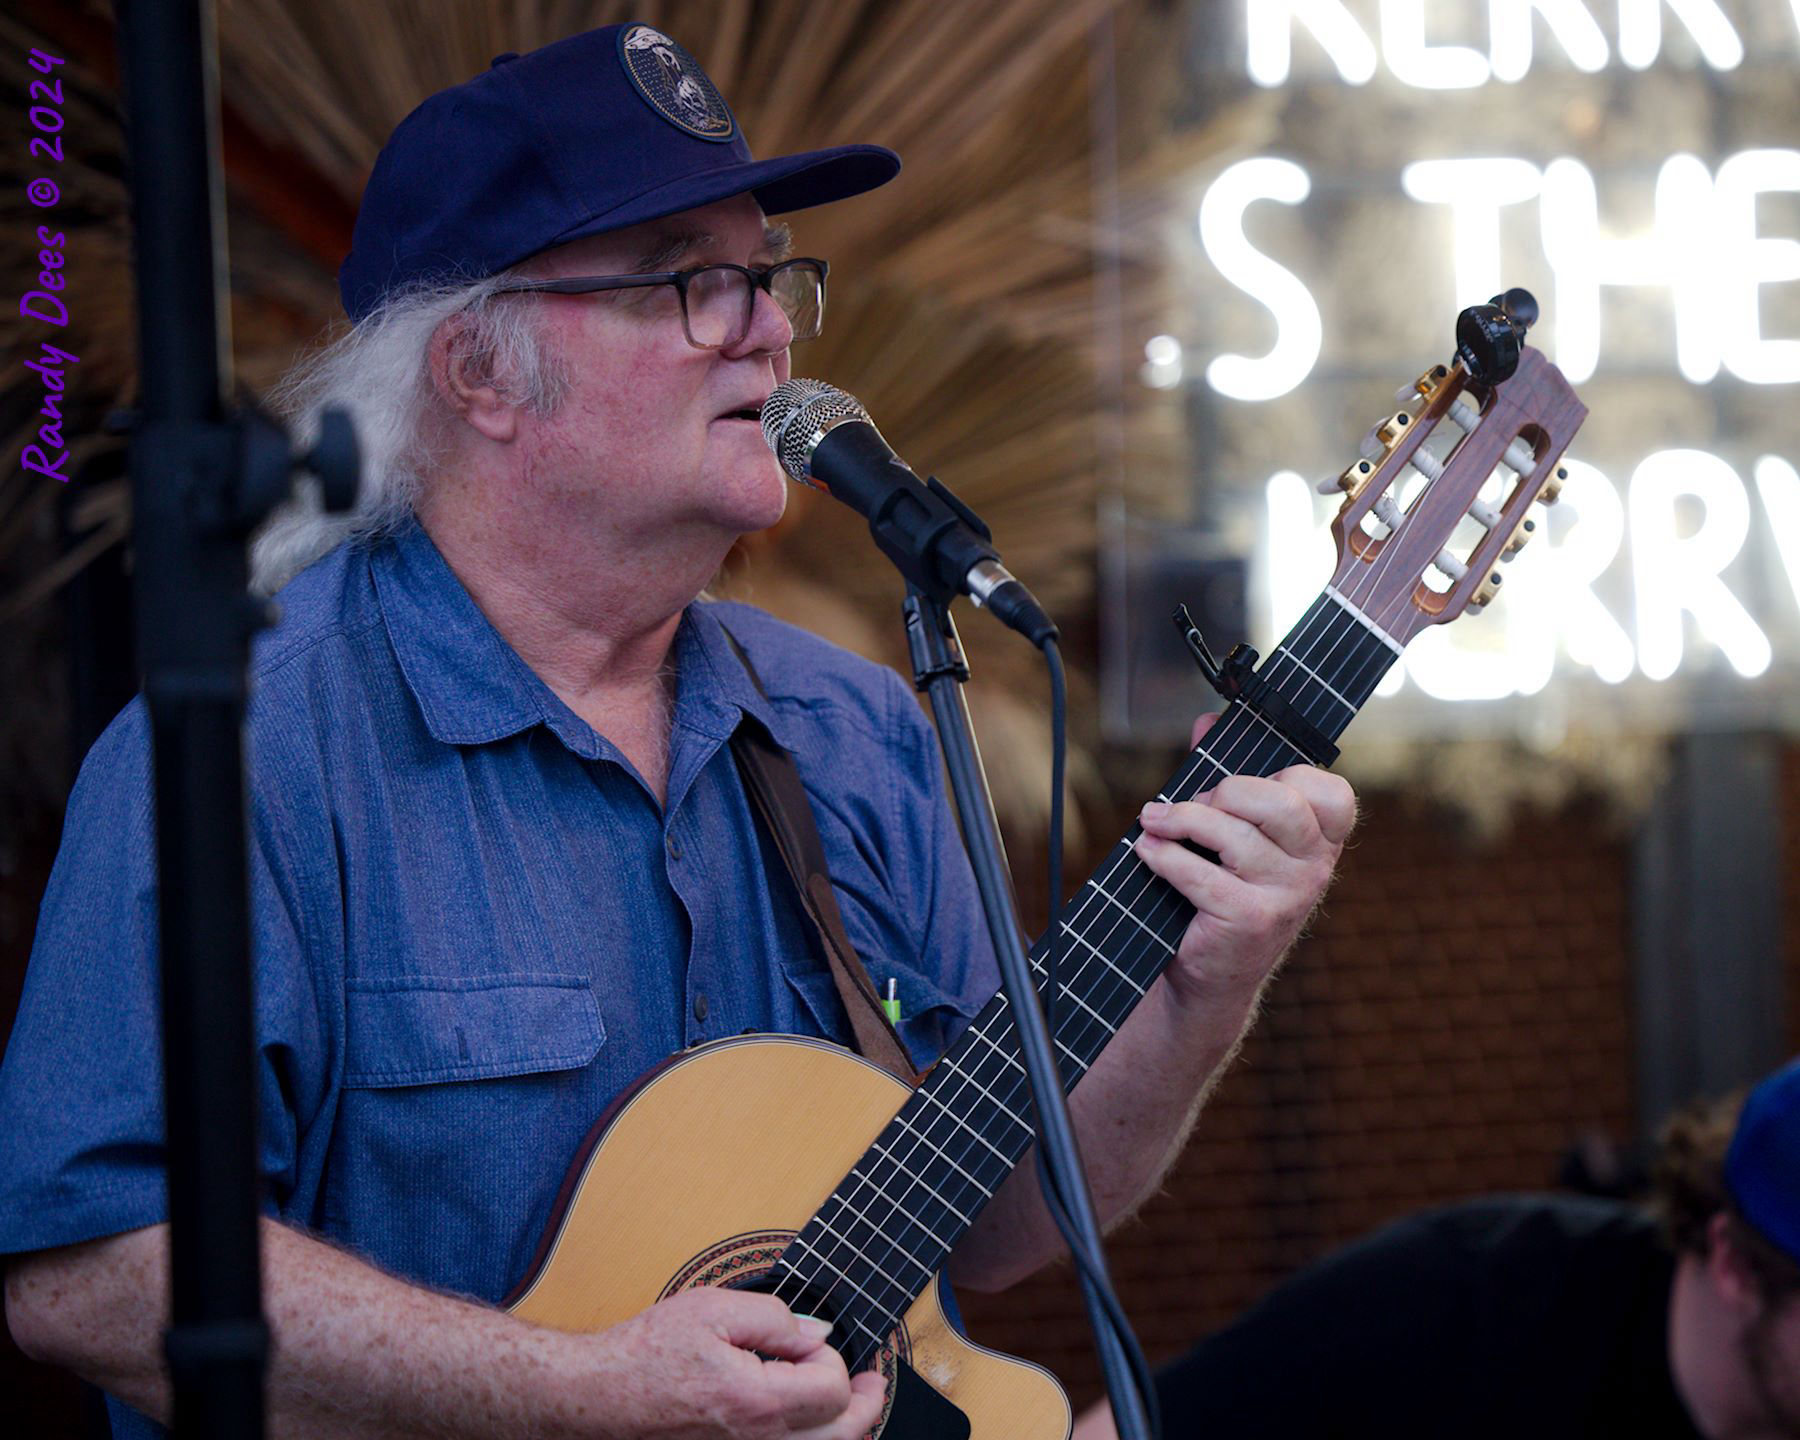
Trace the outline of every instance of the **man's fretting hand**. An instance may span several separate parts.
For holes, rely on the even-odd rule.
[[[1295,766],[1270,777],[1231,776],[1192,802],[1145,805],[1136,850],[1145,865],[1176,888],[1197,909],[1165,974],[1175,998],[1185,1005],[1249,1004],[1291,946],[1328,885],[1357,813],[1354,793],[1342,778],[1310,766]],[[1219,717],[1207,714],[1195,724],[1192,740],[1196,746]],[[1197,854],[1182,841],[1216,853],[1217,863]]]

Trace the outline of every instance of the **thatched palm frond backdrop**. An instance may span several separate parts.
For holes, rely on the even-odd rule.
[[[219,25],[236,361],[241,379],[263,388],[338,318],[334,280],[363,182],[386,134],[424,96],[479,71],[500,51],[529,49],[592,26],[633,17],[665,28],[695,53],[727,94],[758,154],[861,139],[893,146],[907,162],[900,179],[868,197],[792,217],[806,248],[833,258],[832,317],[823,338],[795,353],[796,372],[828,376],[863,399],[901,452],[944,475],[995,526],[1010,564],[1030,579],[1070,632],[1077,792],[1092,782],[1095,507],[1120,470],[1104,439],[1121,433],[1149,464],[1133,470],[1180,489],[1179,402],[1118,384],[1112,336],[1153,334],[1170,300],[1156,255],[1122,255],[1124,314],[1108,313],[1095,273],[1120,247],[1118,227],[1096,211],[1094,37],[1104,25],[1130,83],[1117,107],[1125,169],[1115,192],[1138,220],[1161,202],[1163,177],[1190,159],[1149,145],[1170,79],[1172,15],[1117,0],[1007,0],[977,7],[916,0],[691,0],[630,5],[603,0],[403,0],[374,7],[344,0],[220,0]],[[130,401],[134,359],[127,208],[109,9],[26,0],[27,26],[7,22],[5,67],[34,42],[70,56],[72,153],[65,183],[78,334],[77,463],[102,444],[101,417]],[[856,517],[799,493],[783,526],[747,542],[721,586],[874,656],[902,665],[896,582],[868,558]],[[50,592],[98,550],[117,543],[128,521],[124,482],[79,487],[72,527],[86,538],[60,558],[45,553],[57,488],[12,466],[0,484],[0,619],[19,639],[48,624]],[[1048,739],[1035,656],[966,624],[978,682],[971,694],[1008,827],[1034,835],[1047,808]],[[27,391],[9,375],[0,399],[9,461],[28,437]],[[37,734],[6,741],[22,757],[52,741]],[[31,227],[7,224],[8,243],[21,247]],[[6,257],[22,274],[32,263],[22,247]]]

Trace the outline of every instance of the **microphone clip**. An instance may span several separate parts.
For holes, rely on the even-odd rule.
[[[938,496],[973,531],[985,542],[992,542],[992,532],[987,524],[936,476],[928,476],[925,482],[927,489]]]
[[[1301,714],[1297,706],[1267,679],[1255,673],[1259,653],[1244,642],[1233,646],[1222,663],[1216,659],[1185,604],[1177,605],[1172,620],[1209,685],[1229,704],[1238,704],[1251,711],[1308,761],[1322,768],[1329,768],[1339,758],[1340,749]]]

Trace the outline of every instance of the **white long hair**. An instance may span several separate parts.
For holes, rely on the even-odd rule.
[[[271,392],[268,400],[300,445],[310,445],[317,434],[320,414],[331,407],[347,411],[355,427],[361,460],[360,492],[354,509],[342,516],[323,513],[314,483],[304,484],[299,498],[278,510],[257,536],[251,551],[252,589],[270,595],[301,570],[346,540],[372,541],[403,527],[443,458],[450,433],[448,411],[436,391],[430,371],[429,346],[440,325],[457,317],[472,370],[509,402],[548,416],[566,392],[567,373],[559,353],[544,339],[539,302],[531,296],[495,297],[494,291],[517,272],[508,272],[475,281],[411,287],[395,294],[357,325],[330,332],[321,347],[296,362]]]

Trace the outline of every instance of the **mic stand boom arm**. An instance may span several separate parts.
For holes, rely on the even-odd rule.
[[[1100,1227],[1081,1163],[1048,1027],[1031,974],[1003,843],[962,688],[970,674],[947,605],[926,595],[909,582],[903,610],[916,688],[929,696],[959,818],[1015,1024],[1033,1102],[1037,1141],[1064,1208],[1104,1279]],[[1081,1264],[1076,1268],[1121,1440],[1147,1440],[1150,1423],[1121,1340],[1096,1291],[1095,1277]],[[1059,897],[1050,897],[1053,915]]]

